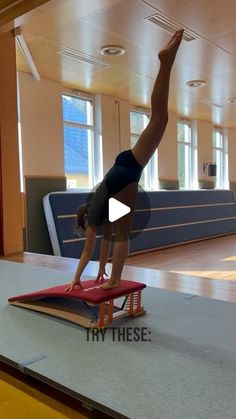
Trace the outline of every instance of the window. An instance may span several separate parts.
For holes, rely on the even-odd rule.
[[[224,134],[223,130],[218,129],[214,129],[213,132],[213,160],[216,164],[216,173],[215,188],[220,189],[225,189],[229,188],[228,173],[228,145],[227,138]]]
[[[178,149],[178,169],[179,189],[193,189],[198,187],[196,168],[197,166],[197,154],[196,139],[194,140],[192,129],[192,123],[182,121],[177,123]]]
[[[156,151],[143,171],[139,184],[143,189],[154,190],[158,189],[158,185],[157,162],[157,153]],[[130,111],[130,126],[131,138],[130,143],[133,148],[136,143],[140,135],[149,123],[149,115],[145,113],[137,111]]]
[[[92,100],[67,95],[63,95],[63,108],[64,130],[64,150],[65,172],[68,188],[84,188],[93,186],[93,139],[94,135],[93,118],[93,104]]]

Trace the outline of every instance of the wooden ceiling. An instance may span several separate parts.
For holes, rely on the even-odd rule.
[[[124,99],[135,105],[150,107],[150,96],[158,66],[157,52],[169,40],[171,33],[149,22],[144,19],[158,12],[180,26],[190,30],[196,35],[197,39],[190,42],[183,41],[172,74],[169,106],[171,111],[175,112],[182,117],[209,120],[215,125],[236,128],[236,103],[227,103],[227,98],[236,97],[236,0],[88,0],[52,0],[13,21],[15,27],[20,26],[27,42],[41,77],[59,81],[65,86],[78,89],[85,92],[111,94]],[[105,57],[100,54],[99,49],[106,44],[123,45],[127,53],[119,57]],[[61,52],[66,49],[75,54],[82,54],[82,58],[96,60],[107,65],[103,70],[95,65],[63,56]],[[206,86],[196,89],[187,86],[186,82],[193,79],[205,79]],[[17,66],[19,71],[29,71],[20,52],[17,52]]]
[[[49,0],[0,0],[0,31],[4,25],[6,29],[11,28],[11,24],[12,20],[36,7],[37,7],[47,2]],[[6,26],[9,24],[8,28]]]

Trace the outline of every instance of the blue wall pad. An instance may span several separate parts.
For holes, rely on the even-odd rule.
[[[178,244],[236,232],[236,204],[232,190],[201,190],[199,191],[175,191],[139,192],[134,217],[130,243],[130,253],[145,251]],[[44,199],[44,210],[54,254],[74,258],[80,257],[84,244],[84,237],[78,237],[75,229],[77,208],[88,200],[88,193],[68,192],[55,192],[47,195]],[[102,238],[100,228],[93,257],[94,261],[99,258],[99,251]]]

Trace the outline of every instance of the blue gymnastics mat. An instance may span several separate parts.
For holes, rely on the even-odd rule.
[[[9,305],[7,299],[11,296],[65,283],[71,281],[73,274],[45,268],[36,267],[0,260],[0,335],[0,360],[18,368],[25,372],[117,418],[148,419],[235,419],[236,405],[235,389],[236,385],[236,304],[147,287],[143,294],[147,314],[138,318],[120,320],[113,326],[118,329],[108,329],[102,342],[102,336],[98,335],[99,341],[83,328],[60,319]],[[139,341],[142,334],[143,341]]]

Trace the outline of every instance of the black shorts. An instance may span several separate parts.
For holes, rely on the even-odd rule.
[[[139,182],[142,173],[143,167],[138,163],[133,154],[131,150],[127,150],[120,153],[117,157],[113,166],[110,170],[106,175],[104,179],[110,196],[108,197],[112,197],[130,183],[135,182]]]
[[[131,150],[127,150],[120,153],[117,157],[113,166],[105,176],[103,180],[97,189],[91,201],[91,204],[88,213],[88,224],[93,225],[98,225],[103,224],[108,221],[108,200],[119,192],[126,186],[131,183],[135,182],[139,182],[142,172],[143,168],[137,161],[134,156]]]

